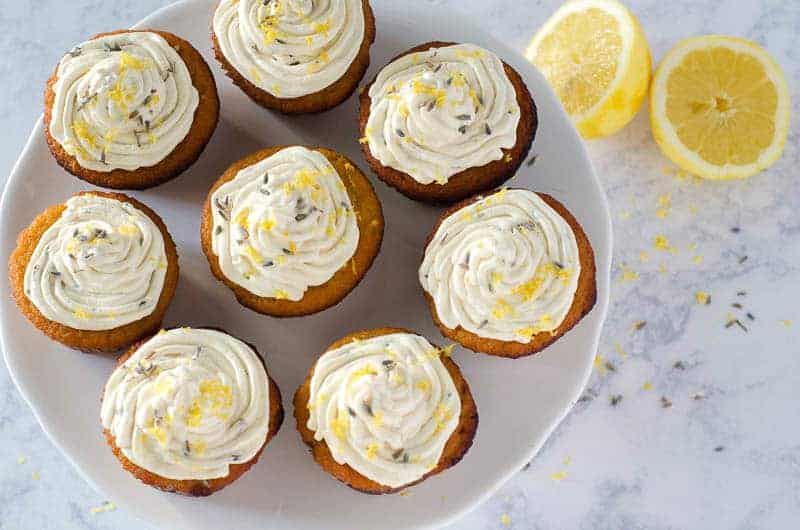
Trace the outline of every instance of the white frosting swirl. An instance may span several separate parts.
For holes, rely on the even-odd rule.
[[[163,237],[158,227],[147,215],[129,203],[90,194],[71,197],[60,217],[42,234],[26,267],[24,279],[25,294],[46,319],[80,330],[109,330],[141,319],[151,314],[156,307],[164,285],[168,265]]]
[[[212,250],[219,259],[219,266],[227,278],[258,296],[299,301],[309,287],[324,284],[354,255],[359,239],[359,229],[349,196],[338,172],[322,153],[299,146],[286,148],[238,172],[235,177],[218,188],[211,196],[212,218]]]
[[[49,129],[50,135],[85,168],[101,172],[109,172],[115,169],[132,170],[157,164],[169,155],[190,131],[199,101],[199,96],[184,61],[162,36],[150,32],[131,32],[97,38],[80,44],[62,58],[57,69],[57,80],[53,87],[55,95]]]
[[[504,157],[502,148],[509,149],[515,145],[520,112],[515,90],[504,70],[502,61],[492,52],[470,44],[459,44],[410,54],[400,57],[383,68],[369,90],[370,111],[363,139],[373,156],[383,164],[403,172],[422,184],[445,184],[451,176],[468,168],[481,166]]]
[[[101,417],[103,427],[109,431],[125,457],[138,466],[162,477],[179,480],[220,478],[229,475],[229,464],[251,460],[264,444],[269,430],[270,406],[269,383],[264,367],[255,352],[243,342],[223,332],[206,329],[181,328],[161,332],[143,344],[121,365],[114,371],[105,386]]]
[[[407,333],[395,333],[362,340],[357,340],[323,354],[316,363],[310,384],[308,429],[314,431],[316,440],[324,440],[336,462],[348,465],[364,476],[380,484],[395,488],[414,482],[437,465],[447,441],[459,423],[461,407],[460,396],[449,373],[439,357],[442,352],[433,347],[423,336]]]
[[[500,191],[458,210],[443,221],[426,249],[419,275],[421,286],[433,299],[438,317],[445,326],[452,329],[459,327],[484,338],[529,343],[535,333],[555,330],[562,323],[572,304],[577,288],[580,266],[577,242],[572,228],[560,215],[534,192],[518,189]]]
[[[317,92],[332,84],[344,75],[357,56],[365,34],[365,19],[361,0],[222,0],[215,11],[213,22],[213,30],[221,51],[229,63],[251,83],[275,97],[286,98],[300,97]]]

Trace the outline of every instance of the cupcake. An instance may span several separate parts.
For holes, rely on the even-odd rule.
[[[121,30],[99,35],[77,46],[62,58],[47,85],[45,96],[45,132],[48,145],[57,162],[72,174],[97,186],[118,189],[143,189],[157,185],[177,176],[195,162],[212,136],[218,120],[219,104],[214,78],[201,55],[186,41],[170,33],[151,30]]]
[[[292,146],[270,148],[255,153],[233,164],[212,187],[204,206],[201,233],[202,246],[214,275],[232,290],[240,303],[260,313],[281,317],[315,313],[338,303],[358,284],[370,267],[381,246],[384,224],[380,203],[368,179],[345,157],[329,149]]]
[[[135,345],[122,357],[104,388],[101,412],[103,431],[107,442],[125,470],[146,484],[161,490],[192,496],[207,496],[229,485],[256,463],[265,447],[279,430],[283,417],[280,391],[254,348],[227,333],[211,329],[180,328],[161,332]]]
[[[593,307],[596,297],[594,254],[588,239],[577,221],[563,205],[548,195],[521,189],[505,189],[485,197],[475,197],[459,203],[444,213],[428,239],[418,276],[435,322],[445,336],[474,351],[505,357],[521,357],[540,351],[572,328]]]
[[[214,12],[212,38],[215,55],[228,76],[258,105],[285,113],[308,113],[324,111],[338,105],[350,96],[362,78],[369,64],[369,49],[375,38],[375,22],[368,0],[331,0],[321,1],[303,0],[221,0]]]
[[[52,339],[70,347],[90,352],[114,352],[158,330],[175,290],[178,278],[178,259],[174,242],[160,217],[139,201],[118,193],[84,192],[71,197],[66,203],[47,208],[18,237],[17,246],[9,258],[9,273],[13,296],[22,313],[36,327]]]
[[[362,150],[370,166],[382,180],[410,198],[424,202],[449,203],[495,187],[512,177],[527,155],[537,129],[537,114],[532,98],[519,74],[490,51],[474,45],[430,42],[411,49],[393,60],[384,67],[360,97],[360,125]]]
[[[478,424],[478,413],[468,385],[448,351],[437,348],[422,336],[401,329],[381,328],[351,334],[332,344],[313,365],[306,379],[294,396],[295,419],[302,439],[310,448],[315,461],[327,472],[352,488],[370,494],[394,493],[454,466],[461,460],[471,446]]]

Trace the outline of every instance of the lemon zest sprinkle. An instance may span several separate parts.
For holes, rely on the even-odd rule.
[[[535,276],[526,282],[513,288],[511,293],[520,296],[523,301],[528,301],[532,299],[544,281],[543,277]]]
[[[321,33],[327,35],[331,27],[331,22],[328,18],[323,24],[318,22],[313,24],[313,29],[315,33]]]
[[[281,289],[276,289],[274,294],[274,298],[278,300],[284,300],[288,299],[288,294],[285,290]]]
[[[503,299],[499,299],[494,307],[491,312],[494,317],[499,320],[503,319],[507,316],[513,314],[513,308]]]
[[[620,267],[622,271],[621,281],[633,281],[639,279],[639,274],[632,269],[630,267],[623,263]]]
[[[481,50],[476,49],[471,51],[463,50],[456,50],[456,56],[463,58],[480,58],[484,56]]]
[[[446,92],[443,90],[426,84],[416,79],[412,81],[411,89],[416,94],[423,94],[431,96],[435,99],[435,104],[438,108],[444,104],[446,97]]]
[[[250,213],[250,207],[245,207],[238,213],[234,220],[235,223],[241,227],[247,229],[248,227],[248,217]]]
[[[92,148],[96,148],[96,137],[91,131],[90,127],[86,121],[82,120],[78,120],[73,123],[72,128],[76,136],[85,142],[89,144]]]
[[[607,370],[605,360],[602,355],[601,356],[598,352],[595,356],[593,363],[594,368],[601,374],[605,374]]]
[[[330,425],[336,437],[342,440],[346,440],[347,431],[349,427],[349,421],[345,415],[340,415],[340,417],[332,418]]]
[[[265,219],[260,222],[258,226],[262,230],[267,231],[271,231],[274,226],[275,226],[276,222],[274,219],[270,218],[271,219]]]
[[[145,67],[145,62],[142,60],[124,51],[120,52],[120,73],[122,73],[129,68],[132,70],[143,70]]]
[[[264,263],[264,259],[258,250],[251,245],[244,246],[245,253],[255,262],[260,265]]]
[[[93,515],[106,512],[113,511],[116,509],[116,505],[111,502],[104,502],[101,506],[91,507],[89,511]]]

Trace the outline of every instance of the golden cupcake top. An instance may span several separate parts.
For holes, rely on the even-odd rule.
[[[222,0],[214,13],[213,30],[222,53],[229,63],[252,84],[276,97],[284,98],[300,97],[317,92],[332,84],[344,75],[357,56],[365,33],[365,19],[361,0]]]
[[[344,183],[335,168],[322,153],[300,146],[285,148],[239,171],[233,179],[221,185],[211,196],[212,220],[211,246],[224,276],[257,296],[300,301],[309,287],[324,284],[351,259],[357,248],[360,234],[355,213]]]
[[[504,189],[474,202],[454,212],[442,221],[426,249],[419,271],[419,280],[423,288],[432,297],[439,320],[447,327],[453,329],[460,327],[483,338],[528,343],[536,333],[556,330],[564,320],[574,300],[580,273],[579,252],[574,232],[565,219],[534,192],[521,189]]]
[[[81,194],[70,198],[58,219],[42,234],[25,269],[24,290],[26,296],[45,318],[78,330],[110,330],[141,319],[151,314],[157,306],[164,284],[168,265],[163,236],[157,225],[143,212],[127,202],[91,194]]]
[[[362,142],[367,144],[372,155],[384,165],[406,173],[422,184],[446,184],[453,175],[469,168],[482,166],[503,157],[503,149],[510,149],[516,144],[516,131],[521,115],[514,87],[505,72],[502,61],[492,52],[471,44],[457,44],[404,55],[385,66],[369,89],[370,110]]]
[[[49,131],[53,139],[84,168],[106,173],[116,169],[133,170],[158,164],[174,150],[190,131],[199,99],[186,64],[164,38],[156,33],[144,31],[115,34],[97,38],[78,45],[61,59],[57,69],[57,79],[52,88],[54,94]]]
[[[398,332],[362,340],[356,340],[324,353],[315,364],[310,383],[308,407],[310,413],[307,426],[313,432],[316,440],[324,440],[336,462],[348,465],[362,475],[382,485],[396,488],[415,482],[437,465],[447,441],[458,425],[461,411],[461,397],[439,355],[448,353],[437,349],[423,337],[410,333]]]
[[[180,328],[161,332],[145,342],[123,363],[114,370],[105,387],[101,413],[102,426],[113,436],[114,442],[128,460],[140,467],[162,477],[178,480],[220,478],[229,474],[231,464],[247,462],[255,456],[266,441],[269,425],[270,398],[268,377],[259,357],[247,344],[223,332],[207,329]]]

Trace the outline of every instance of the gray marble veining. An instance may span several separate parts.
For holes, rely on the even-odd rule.
[[[800,332],[800,242],[800,190],[797,116],[800,98],[800,3],[781,0],[676,1],[632,0],[628,3],[644,26],[656,63],[679,38],[713,32],[750,38],[766,46],[785,71],[793,97],[793,122],[785,153],[775,167],[747,181],[718,183],[677,178],[652,140],[646,106],[626,129],[609,139],[589,143],[589,150],[612,205],[615,241],[615,263],[612,302],[595,369],[585,395],[531,465],[522,470],[490,500],[452,528],[584,528],[588,529],[679,528],[788,528],[800,521],[800,358],[797,354]],[[0,10],[0,117],[4,132],[0,152],[0,173],[5,179],[40,111],[43,87],[61,53],[90,34],[129,25],[164,3],[154,0],[5,2]],[[121,510],[93,513],[104,501],[49,443],[4,370],[0,368],[0,530],[55,529],[141,529],[143,525]],[[469,13],[520,50],[559,1],[431,0]],[[652,242],[661,234],[676,251],[658,251]],[[724,326],[730,314],[739,318],[747,329]],[[698,290],[712,295],[709,306],[695,303]]]

